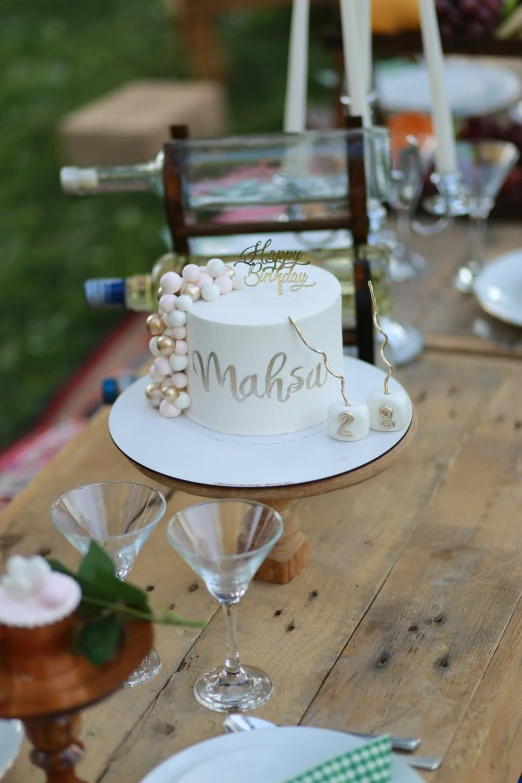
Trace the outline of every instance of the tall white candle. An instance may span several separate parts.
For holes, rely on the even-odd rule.
[[[366,70],[362,57],[362,48],[360,38],[360,20],[357,5],[361,0],[340,0],[342,37],[345,71],[350,102],[350,113],[354,116],[361,116],[365,127],[370,125],[370,116],[366,98],[365,81]]]
[[[293,0],[289,46],[289,52],[286,93],[284,115],[284,132],[303,132],[306,127],[308,59],[309,11],[309,0]]]
[[[453,121],[446,88],[443,53],[434,0],[419,0],[421,28],[424,52],[427,64],[429,76],[432,118],[437,144],[435,152],[436,168],[440,174],[446,174],[458,171]]]
[[[372,29],[371,16],[371,0],[360,0],[357,9],[359,28],[359,38],[361,42],[362,62],[365,70],[363,82],[365,90],[367,94],[372,91],[373,81]]]

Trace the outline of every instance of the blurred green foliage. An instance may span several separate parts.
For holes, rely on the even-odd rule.
[[[161,202],[148,195],[124,195],[77,199],[62,195],[58,177],[61,161],[56,131],[60,119],[70,111],[135,78],[175,78],[188,76],[182,44],[160,0],[89,0],[86,4],[64,0],[4,0],[0,38],[0,173],[0,386],[3,404],[0,408],[0,446],[5,445],[31,425],[63,382],[83,363],[100,338],[122,318],[121,313],[87,310],[83,300],[83,281],[89,277],[126,275],[148,270],[164,249],[160,236],[163,214]],[[272,131],[281,128],[290,13],[288,6],[254,12],[234,11],[220,21],[220,36],[230,61],[228,88],[232,130],[236,132]],[[322,50],[319,40],[313,40],[310,70],[331,66],[329,55]],[[313,10],[312,37],[318,39],[325,9]],[[310,97],[326,99],[325,90],[311,79]]]

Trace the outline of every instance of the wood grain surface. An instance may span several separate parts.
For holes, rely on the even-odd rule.
[[[311,563],[292,583],[284,586],[254,582],[239,610],[239,643],[243,661],[266,668],[275,681],[275,696],[255,714],[283,724],[302,724],[354,730],[384,730],[423,737],[418,753],[444,756],[440,770],[422,776],[437,783],[515,783],[522,766],[522,682],[520,676],[520,640],[522,633],[522,410],[520,406],[522,364],[515,358],[435,348],[398,374],[414,401],[420,425],[413,444],[390,469],[359,485],[297,500],[295,508],[311,546]],[[182,748],[222,732],[221,717],[200,706],[191,694],[196,677],[224,659],[224,628],[215,602],[180,557],[165,542],[165,523],[176,510],[194,502],[194,496],[164,488],[168,501],[167,515],[138,558],[130,579],[150,590],[151,597],[175,607],[180,614],[208,621],[206,629],[156,628],[155,643],[163,658],[163,667],[157,678],[135,689],[122,691],[82,715],[86,758],[77,766],[80,776],[93,783],[137,783],[150,769]],[[143,480],[140,473],[112,446],[107,427],[105,410],[0,515],[1,554],[46,552],[73,566],[78,557],[72,548],[49,524],[51,502],[66,489],[91,481],[113,479]],[[410,298],[408,318],[428,325],[443,308],[442,292],[437,288]],[[30,764],[26,747],[5,780],[9,783],[38,783],[43,776]],[[443,279],[455,265],[441,261],[437,273]]]

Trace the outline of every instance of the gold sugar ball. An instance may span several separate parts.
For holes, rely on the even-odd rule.
[[[225,265],[225,270],[223,274],[223,276],[225,276],[231,279],[235,276],[235,270],[233,267]]]
[[[158,336],[162,334],[165,329],[165,325],[162,318],[159,314],[153,314],[149,315],[146,321],[146,327],[149,333],[154,336]]]
[[[173,402],[178,397],[178,393],[177,389],[172,386],[164,385],[161,390],[161,393],[164,399]]]
[[[159,408],[160,405],[163,398],[162,391],[160,384],[150,384],[146,387],[145,394],[147,399],[150,405],[155,408]]]
[[[201,296],[201,290],[196,284],[187,282],[181,286],[180,290],[180,294],[189,296],[193,302],[197,301]]]
[[[157,297],[158,302],[162,296],[163,296],[164,292],[161,286],[158,288]]]
[[[171,337],[167,335],[163,335],[158,338],[157,345],[158,349],[160,353],[166,356],[170,356],[174,351],[176,341]]]

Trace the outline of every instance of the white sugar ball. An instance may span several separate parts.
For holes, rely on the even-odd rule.
[[[155,372],[164,376],[169,375],[171,371],[170,365],[168,360],[165,356],[161,356],[156,359],[154,363],[153,368]]]
[[[206,273],[202,273],[199,278],[198,283],[199,288],[203,288],[205,285],[210,284],[214,281],[212,276]]]
[[[207,263],[207,274],[208,274],[215,278],[220,276],[225,273],[225,264],[221,259],[217,258],[211,258]]]
[[[183,279],[188,282],[197,283],[199,279],[200,275],[200,271],[199,267],[195,264],[189,264],[184,267],[182,273]]]
[[[227,276],[223,275],[216,278],[214,282],[217,287],[218,287],[221,294],[227,294],[231,292],[233,288],[233,280]]]
[[[156,371],[153,366],[149,372],[150,377],[153,382],[156,383],[162,384],[166,378],[166,374]]]
[[[185,326],[180,326],[182,327],[177,327],[172,330],[172,336],[177,339],[181,340],[185,339],[185,338],[187,334],[187,330]]]
[[[178,273],[171,271],[164,274],[160,279],[160,285],[165,294],[174,294],[178,292],[182,284],[182,279]]]
[[[174,403],[175,407],[179,409],[179,410],[183,410],[189,407],[190,403],[190,398],[187,392],[180,392],[177,398]]]
[[[177,340],[175,346],[174,353],[178,355],[186,355],[188,352],[188,344],[183,340]]]
[[[176,309],[172,313],[168,314],[167,319],[167,325],[172,328],[176,328],[184,326],[186,323],[187,318],[186,313],[180,310]]]
[[[159,302],[159,306],[162,311],[166,314],[172,312],[176,308],[176,304],[178,297],[172,294],[163,294],[160,298]]]
[[[174,329],[172,328],[166,328],[163,333],[162,336],[167,336],[174,337]]]
[[[170,326],[169,320],[171,313],[166,313],[162,314],[162,319],[164,323],[167,327]]]
[[[246,286],[245,276],[236,274],[232,280],[233,288],[235,290],[243,290],[247,287]]]
[[[160,405],[159,410],[160,414],[166,418],[174,418],[178,417],[181,413],[181,408],[175,406],[170,402],[166,400],[163,400]]]
[[[149,349],[151,353],[155,356],[160,357],[161,353],[158,348],[157,344],[158,340],[158,337],[153,337],[149,342]]]
[[[191,298],[187,295],[182,295],[177,298],[176,308],[182,312],[186,312],[190,310],[193,306],[193,302]]]
[[[172,354],[169,358],[169,362],[171,367],[173,371],[178,372],[185,370],[188,365],[188,359],[187,355]]]
[[[203,287],[202,292],[202,296],[204,300],[209,302],[214,301],[218,299],[220,295],[220,289],[216,284],[212,283],[211,284],[207,284]]]
[[[187,385],[188,381],[187,375],[183,372],[175,372],[172,376],[172,384],[175,388],[180,389],[185,389]]]

